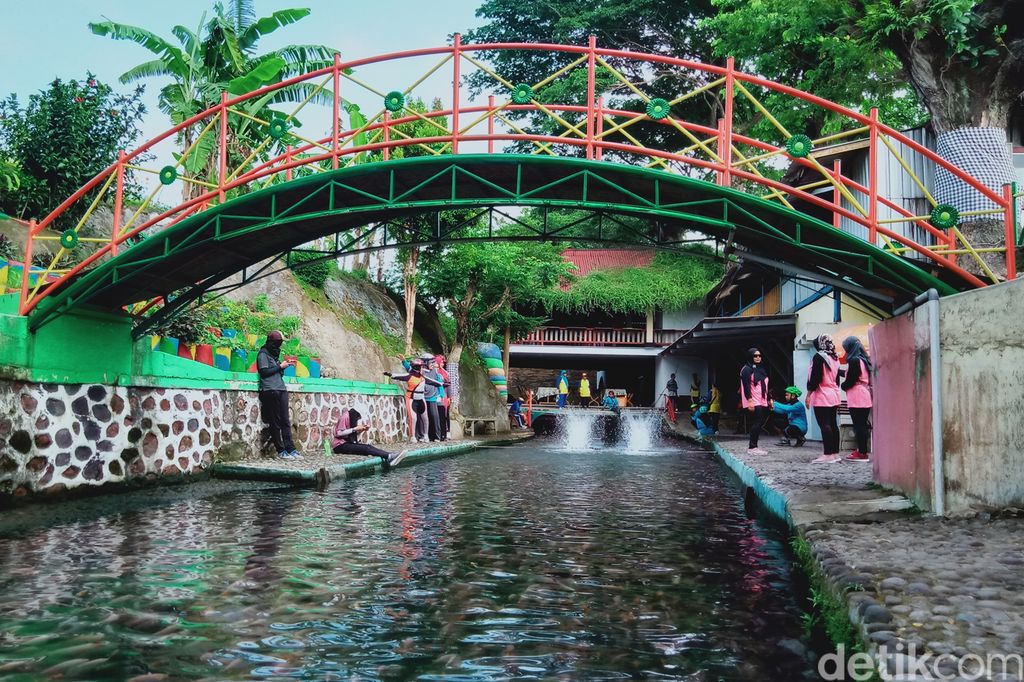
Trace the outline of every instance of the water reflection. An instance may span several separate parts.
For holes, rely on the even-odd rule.
[[[723,485],[719,469],[701,452],[662,457],[628,457],[602,450],[571,454],[519,447],[446,460],[333,487],[324,493],[263,490],[181,502],[156,509],[141,507],[81,523],[70,523],[0,540],[0,679],[124,679],[152,673],[171,679],[661,679],[706,680],[801,679],[810,666],[777,642],[800,638],[800,614],[794,602],[782,540],[744,516],[740,498]]]

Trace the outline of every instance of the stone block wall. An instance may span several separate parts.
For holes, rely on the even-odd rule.
[[[78,488],[115,483],[137,483],[197,475],[206,472],[215,460],[260,457],[262,424],[257,393],[250,391],[112,386],[95,384],[43,384],[0,380],[0,499],[38,494],[55,494]],[[320,452],[323,437],[329,434],[342,409],[356,407],[371,425],[370,438],[376,442],[390,443],[406,437],[406,423],[399,397],[343,394],[290,392],[293,430],[297,447],[311,453]]]

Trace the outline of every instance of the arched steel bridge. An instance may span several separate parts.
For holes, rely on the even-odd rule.
[[[236,97],[230,97],[122,156],[42,220],[29,222],[25,262],[32,262],[33,242],[60,240],[44,277],[22,279],[19,311],[34,329],[78,305],[89,304],[112,309],[130,305],[154,324],[207,293],[219,291],[231,275],[253,276],[249,266],[290,251],[317,239],[324,258],[361,249],[473,239],[604,240],[605,227],[621,215],[647,218],[651,229],[636,235],[636,242],[669,249],[707,234],[729,254],[769,264],[890,304],[932,287],[948,293],[996,281],[978,252],[1004,252],[1009,278],[1014,275],[1014,199],[1009,190],[994,190],[882,122],[801,91],[736,70],[731,59],[723,66],[599,47],[544,44],[462,44],[457,34],[452,45],[347,61]],[[958,230],[956,209],[937,202],[908,159],[915,155],[948,171],[991,202],[990,217],[1005,223],[1006,240],[1002,247],[975,250]],[[494,212],[510,206],[585,209],[593,217],[570,226],[527,225],[506,212],[501,231],[441,225],[418,231],[393,227],[411,215],[461,209]],[[773,102],[823,108],[842,121],[838,132],[814,139],[785,128],[764,104],[769,94]],[[545,50],[564,64],[532,83],[511,83],[487,64],[497,52]],[[916,215],[878,181],[878,163],[883,152],[896,161],[933,209]],[[817,159],[827,145],[860,141],[867,149],[866,183],[836,161],[826,166]],[[658,92],[623,75],[666,68],[686,73],[694,87],[686,92]],[[286,114],[261,119],[262,106],[275,91],[301,83],[313,83],[315,93]],[[127,221],[122,219],[127,171],[156,173],[160,182]],[[332,108],[330,130],[319,136],[304,136],[292,123],[313,100],[327,100]],[[539,101],[535,94],[548,84],[585,73],[586,93],[581,102]],[[725,113],[714,127],[676,117],[672,107],[694,99],[715,103]],[[772,141],[740,134],[734,113],[741,104],[773,124]],[[450,83],[450,100],[425,111],[410,102],[431,78]],[[190,139],[175,165],[148,169],[143,163],[156,144]],[[263,131],[262,140],[243,161],[230,157],[229,140],[241,126]],[[597,89],[598,77],[646,105],[640,112],[609,107]],[[410,84],[371,84],[366,74],[383,62],[402,62]],[[104,201],[115,206],[107,235],[82,236],[88,216]],[[682,147],[658,148],[643,145],[635,133],[646,126],[663,126]],[[346,104],[356,92],[381,102],[373,116],[352,115],[343,123]],[[97,250],[71,268],[56,267],[79,241],[93,242]],[[149,207],[166,187],[188,198],[147,218]],[[50,228],[73,206],[88,206],[82,218],[56,236]],[[804,171],[796,185],[765,171],[776,160],[776,170],[795,163]],[[470,70],[492,85],[481,94],[464,83]],[[976,276],[963,267],[965,258],[975,260],[986,277]],[[542,118],[549,127],[533,128],[521,114]],[[206,176],[194,172],[202,158],[210,159]]]

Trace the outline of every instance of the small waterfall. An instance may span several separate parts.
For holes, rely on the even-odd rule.
[[[578,411],[567,411],[559,418],[557,434],[560,438],[562,449],[570,451],[584,451],[592,449],[595,445],[601,443],[601,438],[599,434],[595,434],[595,426],[598,421],[599,414],[594,412]]]
[[[643,411],[624,411],[621,416],[621,425],[618,446],[630,452],[653,451],[660,430],[661,414],[656,410],[645,410]]]

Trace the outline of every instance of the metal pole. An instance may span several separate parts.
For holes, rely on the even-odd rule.
[[[26,304],[28,296],[28,286],[30,269],[32,257],[32,244],[34,236],[36,224],[35,220],[30,220],[28,226],[28,235],[26,241],[22,266],[22,277],[21,282],[19,311],[21,315],[26,315]]]
[[[453,42],[453,90],[452,113],[452,153],[457,155],[458,151],[459,118],[460,104],[460,61],[461,35],[455,32]]]
[[[333,112],[332,135],[332,169],[337,169],[339,165],[340,118],[340,78],[341,72],[340,63],[340,54],[335,52],[334,57],[333,84]]]
[[[731,162],[733,139],[733,132],[732,128],[734,111],[733,107],[735,71],[734,58],[730,56],[727,60],[726,65],[725,98],[724,127],[723,132],[725,140],[726,154],[724,158],[723,185],[727,187],[731,186]]]
[[[834,189],[834,194],[833,201],[835,208],[833,212],[833,227],[838,230],[841,229],[841,215],[839,211],[842,207],[842,199],[841,194],[838,188],[838,184],[842,182],[841,177],[841,160],[837,159],[833,163],[833,174],[837,185]]]
[[[586,143],[586,159],[594,159],[594,114],[595,92],[596,52],[596,36],[590,34],[588,41],[587,104]]]
[[[110,251],[113,256],[116,256],[118,252],[118,238],[120,230],[121,216],[123,204],[124,178],[124,162],[125,154],[124,150],[119,150],[115,194],[113,211],[111,240]]]
[[[490,154],[494,153],[494,95],[488,95],[488,153]]]
[[[1014,208],[1013,185],[1008,184],[1003,186],[1003,196],[1006,203],[1004,217],[1006,277],[1007,281],[1016,279],[1016,239],[1014,223]]]
[[[383,138],[386,145],[390,142],[390,112],[385,109],[383,116]],[[383,149],[383,159],[387,162],[390,158],[390,146],[385,146]]]
[[[219,203],[223,204],[225,201],[225,196],[224,185],[226,184],[227,170],[227,136],[228,132],[227,109],[227,92],[222,90],[221,97],[219,155],[219,172],[218,176],[219,198]]]
[[[878,108],[871,108],[870,112],[869,135],[869,178],[868,182],[869,198],[868,216],[869,226],[869,236],[868,241],[872,246],[876,246],[878,222],[877,209],[878,187],[877,169],[878,161],[877,157],[878,143]]]
[[[603,148],[600,143],[603,133],[603,97],[597,98],[596,111],[596,128],[595,151],[595,160],[602,160],[603,154]]]

